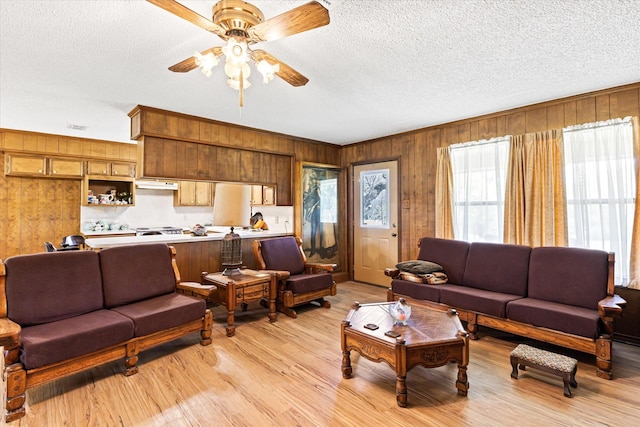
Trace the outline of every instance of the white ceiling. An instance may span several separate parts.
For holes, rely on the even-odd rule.
[[[1,0],[0,5],[0,127],[100,139],[129,142],[129,110],[139,104],[335,144],[347,144],[567,96],[640,81],[640,0],[329,0],[330,25],[258,46],[310,78],[306,86],[294,88],[278,78],[265,86],[254,68],[251,87],[245,91],[245,107],[238,108],[238,92],[228,87],[221,65],[208,79],[197,70],[184,74],[171,73],[167,68],[198,51],[224,43],[218,37],[147,2],[139,0],[119,1],[45,1]],[[253,0],[268,19],[306,2],[302,0]],[[214,0],[181,2],[207,18]],[[70,129],[69,125],[87,126],[85,131]]]

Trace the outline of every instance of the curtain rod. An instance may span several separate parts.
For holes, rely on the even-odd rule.
[[[623,119],[618,119],[614,122],[606,121],[598,123],[598,122],[590,124],[575,125],[567,128],[562,129],[563,133],[586,130],[589,129],[593,129],[607,127],[612,126],[627,125],[631,125],[631,117],[626,117]]]

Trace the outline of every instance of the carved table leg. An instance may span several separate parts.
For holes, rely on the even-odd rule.
[[[342,374],[345,379],[351,378],[352,370],[351,362],[350,357],[350,351],[343,351],[342,366]]]
[[[458,395],[463,396],[467,396],[468,389],[469,387],[467,375],[467,367],[465,364],[464,366],[459,364],[458,367],[458,375],[456,383],[456,386],[458,390]]]
[[[397,376],[396,389],[397,402],[398,406],[403,407],[407,407],[407,395],[406,376]]]
[[[227,318],[226,334],[229,338],[235,334],[234,317],[234,308],[229,308]]]

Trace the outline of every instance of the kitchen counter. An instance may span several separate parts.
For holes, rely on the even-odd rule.
[[[191,234],[170,234],[166,235],[126,236],[111,237],[89,238],[85,240],[85,245],[92,249],[102,249],[110,247],[146,243],[164,243],[168,244],[183,243],[197,243],[211,241],[221,241],[228,232],[228,230],[223,232],[219,231],[209,231],[207,235],[203,236],[195,236]],[[234,230],[235,233],[239,235],[241,239],[255,239],[279,237],[293,234],[289,233],[267,230],[261,231],[239,230]]]

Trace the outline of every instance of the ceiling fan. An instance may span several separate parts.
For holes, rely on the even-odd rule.
[[[201,52],[197,52],[192,56],[170,67],[169,70],[176,72],[187,72],[200,67],[205,75],[210,76],[212,68],[218,63],[221,56],[226,58],[224,66],[228,84],[240,93],[240,106],[243,106],[243,89],[250,87],[248,79],[251,71],[248,63],[251,59],[267,84],[276,75],[293,86],[302,86],[309,82],[307,78],[289,66],[263,50],[249,48],[255,43],[275,40],[326,25],[330,23],[328,11],[318,1],[312,1],[267,20],[258,8],[242,0],[220,0],[212,6],[212,20],[206,18],[174,0],[146,0],[151,3],[216,35],[228,43],[224,46],[216,46]]]

